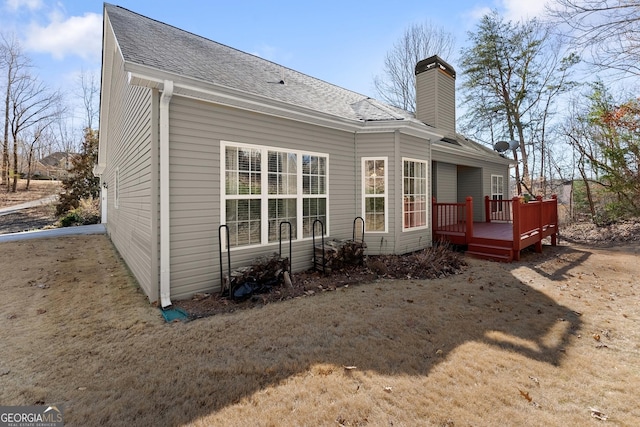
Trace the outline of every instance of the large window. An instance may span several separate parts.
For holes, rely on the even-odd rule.
[[[222,143],[222,151],[224,159],[223,172],[223,216],[229,229],[229,240],[232,247],[264,244],[278,241],[281,234],[283,239],[289,240],[289,230],[293,239],[310,237],[312,233],[312,224],[317,219],[321,220],[327,229],[327,170],[328,156],[258,146]],[[284,222],[289,222],[291,227],[280,225]],[[319,226],[315,233],[320,233]]]
[[[403,162],[403,229],[407,229],[427,227],[427,164],[423,161],[404,159]]]
[[[363,188],[362,195],[363,197],[362,208],[365,221],[365,230],[369,232],[387,232],[387,158],[362,158],[362,178]]]

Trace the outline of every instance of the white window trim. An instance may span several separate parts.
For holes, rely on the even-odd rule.
[[[494,194],[495,195],[501,195],[503,196],[503,200],[505,199],[504,188],[504,175],[491,174],[491,184],[490,182],[491,187],[491,198],[493,199]],[[501,188],[502,186],[502,192],[498,192],[494,193],[493,188],[494,190],[494,178],[496,182],[496,189],[498,186],[498,177],[502,182],[500,186]]]
[[[430,226],[430,215],[431,207],[430,209],[431,202],[429,199],[428,189],[430,184],[429,179],[430,174],[429,167],[429,163],[425,160],[417,159],[413,158],[403,157],[402,160],[402,191],[401,195],[402,199],[402,232],[409,232],[428,229]],[[407,161],[418,163],[421,163],[425,165],[425,187],[426,191],[425,196],[426,209],[425,216],[426,217],[424,226],[420,226],[408,228],[405,228],[404,196],[405,192],[404,183],[404,162]]]
[[[365,220],[365,233],[388,233],[388,226],[389,218],[388,211],[389,187],[388,172],[389,164],[388,157],[384,156],[380,157],[361,157],[361,215]],[[365,165],[367,161],[378,161],[380,160],[384,161],[384,180],[385,184],[384,201],[384,216],[385,220],[384,225],[384,230],[366,230],[366,196],[365,191],[366,187],[365,170]]]
[[[296,199],[296,223],[297,237],[291,241],[300,241],[311,240],[313,237],[303,237],[303,199],[311,197],[320,198],[326,198],[326,223],[324,227],[325,236],[329,236],[330,196],[329,198],[330,162],[329,154],[281,147],[242,143],[222,140],[220,145],[220,221],[223,226],[226,222],[226,177],[225,156],[226,148],[230,147],[260,150],[262,159],[268,159],[268,152],[272,151],[292,153],[296,153],[297,185],[297,195],[268,195],[268,171],[261,170],[264,176],[261,180],[261,194],[249,198],[261,199],[261,243],[252,245],[232,246],[230,251],[242,250],[279,244],[279,242],[268,242],[268,200],[275,198],[285,198]],[[303,194],[302,159],[303,155],[316,156],[326,158],[326,170],[325,195],[319,195]],[[222,249],[226,250],[226,239],[222,238]]]
[[[505,200],[504,187],[504,175],[491,174],[490,191],[491,195],[489,200],[494,200],[494,195],[501,195],[502,199],[500,200]],[[496,212],[503,212],[503,204],[498,204],[495,212],[490,208],[490,214],[494,214]],[[496,189],[497,191],[500,186],[503,192],[494,192],[494,178],[496,183]],[[498,185],[498,181],[502,181],[500,185]]]

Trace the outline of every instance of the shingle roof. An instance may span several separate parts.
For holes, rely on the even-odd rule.
[[[348,90],[255,56],[135,13],[116,5],[104,5],[125,61],[146,66],[163,71],[238,90],[343,118],[368,121],[409,119],[413,117],[412,113],[383,104],[364,95]]]

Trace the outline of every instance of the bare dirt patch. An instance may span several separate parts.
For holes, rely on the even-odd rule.
[[[640,373],[637,366],[640,354],[640,283],[640,246],[633,242],[605,249],[582,245],[545,246],[542,254],[526,252],[519,263],[503,264],[469,259],[461,273],[438,279],[377,279],[350,286],[338,285],[341,276],[334,276],[336,289],[187,322],[165,323],[158,309],[151,306],[133,281],[105,235],[0,243],[0,320],[0,403],[7,405],[58,404],[64,408],[65,425],[257,425],[599,425],[605,417],[612,425],[635,425],[640,417]]]

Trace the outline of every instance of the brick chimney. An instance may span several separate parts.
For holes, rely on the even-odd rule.
[[[416,80],[416,118],[426,124],[434,127],[445,132],[445,137],[455,139],[456,135],[455,92],[455,69],[436,55],[435,56],[419,61],[415,68]]]

